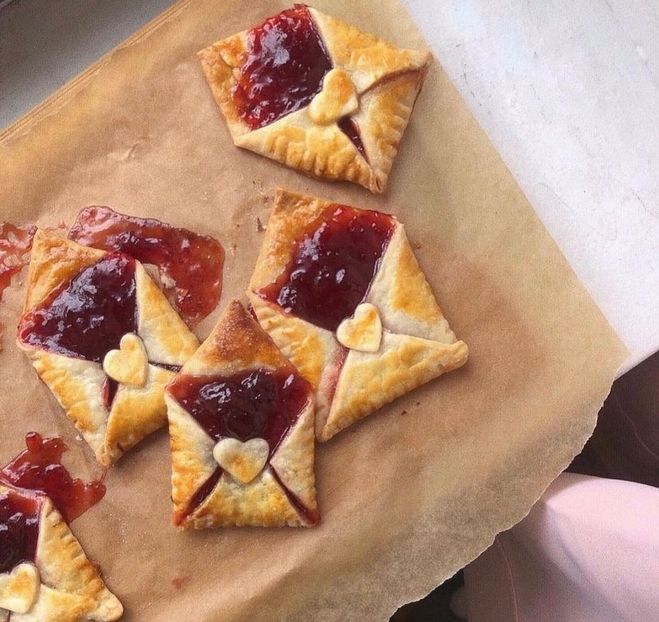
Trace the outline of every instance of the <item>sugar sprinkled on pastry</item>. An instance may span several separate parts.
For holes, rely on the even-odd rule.
[[[314,388],[316,401],[316,436],[323,442],[344,428],[420,385],[465,363],[469,349],[452,332],[411,249],[402,224],[391,215],[333,203],[329,201],[279,190],[247,294],[259,321],[276,343]]]
[[[216,101],[223,113],[235,144],[317,177],[355,182],[376,193],[384,191],[393,162],[431,58],[427,52],[396,48],[372,35],[305,5],[297,5],[267,19],[261,24],[220,41],[198,52],[204,71]]]
[[[141,440],[166,422],[164,387],[196,349],[198,342],[138,261],[119,252],[107,252],[86,247],[39,229],[34,238],[23,313],[19,324],[17,344],[25,351],[39,374],[93,450],[99,463],[108,466]]]
[[[172,480],[175,524],[184,528],[199,528],[234,525],[273,526],[312,526],[318,522],[314,469],[314,413],[312,389],[240,303],[234,300],[230,304],[211,334],[166,389],[172,457]]]

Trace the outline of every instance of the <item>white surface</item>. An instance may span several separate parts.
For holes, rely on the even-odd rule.
[[[629,367],[659,348],[659,0],[405,0],[433,49],[583,283],[631,351]],[[18,0],[0,11],[0,128],[10,123],[170,4],[169,0]]]

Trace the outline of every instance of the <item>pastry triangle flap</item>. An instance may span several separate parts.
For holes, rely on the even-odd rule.
[[[381,350],[376,353],[349,351],[340,374],[329,415],[319,435],[319,441],[327,440],[339,431],[406,393],[435,378],[464,364],[468,355],[468,349],[465,343],[460,341],[450,344],[445,344],[411,336],[394,334],[384,332]]]

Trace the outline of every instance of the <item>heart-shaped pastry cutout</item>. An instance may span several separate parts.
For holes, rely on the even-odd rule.
[[[353,317],[344,319],[337,329],[336,335],[339,342],[344,346],[350,349],[365,352],[375,352],[379,350],[382,337],[382,323],[377,309],[372,303],[361,303],[355,310]]]
[[[119,350],[110,350],[105,356],[103,362],[103,368],[106,374],[118,383],[142,388],[146,383],[148,370],[148,359],[146,349],[140,337],[132,333],[128,333],[121,338]]]
[[[327,73],[324,78],[322,90],[314,97],[309,106],[309,114],[314,122],[321,125],[328,125],[337,121],[342,117],[353,114],[358,110],[359,106],[356,89],[348,73],[340,68],[334,68]]]
[[[267,440],[260,438],[256,438],[243,442],[234,438],[223,438],[213,448],[213,455],[218,464],[233,477],[244,484],[249,483],[261,473],[267,461],[269,454],[269,446]]]
[[[21,563],[14,568],[9,572],[0,574],[0,609],[5,609],[18,614],[23,614],[30,611],[37,599],[40,587],[40,577],[37,569],[33,564],[27,563]]]

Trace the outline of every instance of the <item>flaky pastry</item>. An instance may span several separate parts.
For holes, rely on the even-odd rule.
[[[96,567],[90,562],[67,524],[47,496],[0,484],[0,520],[6,529],[0,534],[2,542],[0,561],[0,622],[111,622],[119,619],[124,611],[121,603],[107,588]]]
[[[300,171],[324,179],[353,181],[376,193],[384,191],[392,165],[431,59],[429,52],[396,48],[372,35],[305,5],[297,4],[258,25],[224,39],[200,51],[199,55],[207,81],[228,125],[234,144],[275,160]]]
[[[199,528],[234,525],[273,526],[311,526],[318,522],[314,469],[314,411],[311,387],[277,348],[271,339],[239,302],[233,300],[210,335],[166,389],[172,457],[172,497],[174,505],[174,524],[184,528]]]
[[[40,229],[34,238],[23,312],[18,331],[17,343],[27,354],[38,373],[91,447],[100,463],[108,466],[141,440],[166,423],[164,387],[196,349],[198,342],[138,261],[120,253],[110,253],[82,246]]]
[[[468,355],[466,343],[457,340],[450,328],[412,251],[402,224],[393,217],[379,212],[363,210],[279,189],[247,294],[259,321],[278,346],[314,388],[316,401],[316,436],[321,441],[327,440],[344,428],[412,389],[464,364]]]

